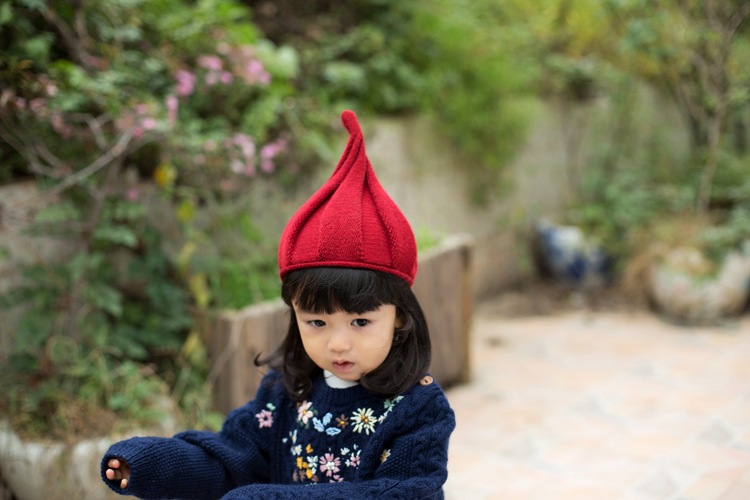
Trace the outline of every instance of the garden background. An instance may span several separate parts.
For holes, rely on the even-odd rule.
[[[531,242],[536,221],[543,217],[579,228],[615,259],[610,285],[649,300],[648,269],[664,262],[702,283],[719,274],[728,254],[747,255],[750,232],[750,85],[749,5],[742,1],[548,0],[527,1],[457,0],[258,1],[220,0],[117,0],[57,2],[2,0],[0,6],[0,245],[2,252],[0,346],[4,394],[0,404],[14,430],[28,437],[70,440],[158,422],[167,414],[183,427],[216,428],[223,418],[211,406],[208,357],[198,321],[206,311],[239,308],[279,296],[275,245],[288,216],[332,170],[346,137],[337,120],[342,109],[355,109],[364,125],[369,157],[385,186],[413,223],[421,252],[457,231],[475,238],[473,291],[480,300],[538,272]]]

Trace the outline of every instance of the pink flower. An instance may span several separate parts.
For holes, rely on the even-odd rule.
[[[222,71],[219,76],[219,79],[221,83],[225,84],[229,84],[233,81],[234,77],[230,72],[226,71]]]
[[[261,160],[261,168],[264,172],[269,173],[275,170],[275,166],[272,160],[277,155],[287,150],[287,143],[285,139],[277,139],[279,140],[267,144],[262,147],[260,152]]]
[[[29,101],[29,108],[33,113],[39,117],[44,117],[47,113],[47,105],[46,100],[40,98],[36,98]]]
[[[273,162],[272,161],[267,159],[263,159],[261,162],[261,170],[266,173],[270,173],[274,171],[275,170],[275,166]]]
[[[313,417],[313,413],[310,409],[312,405],[312,402],[303,401],[300,405],[298,409],[298,416],[297,421],[301,421],[305,424],[307,424],[310,418]]]
[[[262,63],[256,59],[250,59],[245,66],[245,77],[248,83],[254,84],[255,83],[263,85],[268,85],[270,82],[271,76],[265,69]]]
[[[45,86],[45,91],[48,96],[54,96],[58,93],[58,89],[54,82],[50,82]]]
[[[202,55],[198,57],[197,62],[199,66],[212,71],[218,71],[222,70],[223,66],[223,62],[218,56],[210,55]]]
[[[279,139],[271,143],[266,144],[261,150],[261,157],[270,159],[283,152],[287,150],[287,143],[285,139]]]
[[[246,134],[238,133],[233,136],[233,143],[238,146],[242,154],[246,158],[255,156],[256,148],[255,143],[252,137]]]
[[[171,125],[175,125],[177,121],[179,105],[179,102],[176,96],[171,95],[166,98],[166,104],[168,119],[168,123]]]
[[[270,411],[263,409],[259,413],[255,415],[259,422],[259,428],[267,427],[268,428],[272,427],[273,423],[273,416]]]
[[[360,456],[361,455],[352,453],[350,457],[346,462],[346,466],[356,468],[359,466],[360,462]]]
[[[236,158],[230,161],[230,168],[234,173],[239,174],[244,172],[245,168],[245,166],[243,162]]]
[[[204,78],[204,82],[209,86],[217,85],[215,84],[219,83],[219,81],[219,72],[209,71]]]
[[[332,454],[327,452],[319,461],[320,465],[320,470],[326,473],[326,476],[331,477],[335,473],[340,472],[340,459]]]
[[[141,125],[143,129],[147,131],[155,128],[157,123],[155,119],[151,117],[146,117],[141,121]]]
[[[130,189],[129,188],[125,194],[124,198],[129,201],[134,201],[138,199],[139,195],[139,193],[137,189],[133,188]]]
[[[178,96],[189,96],[194,92],[196,76],[192,73],[188,71],[184,70],[178,70],[175,75],[177,83],[176,92]]]

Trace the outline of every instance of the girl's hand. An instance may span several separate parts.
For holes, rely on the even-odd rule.
[[[120,488],[123,489],[127,487],[130,476],[130,468],[126,461],[116,459],[110,459],[107,464],[109,468],[105,472],[107,479],[113,481],[120,480]]]

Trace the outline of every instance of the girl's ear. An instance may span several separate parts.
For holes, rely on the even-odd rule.
[[[403,313],[399,312],[398,312],[395,319],[394,326],[395,328],[399,329],[403,327],[405,323],[404,316],[403,318]]]

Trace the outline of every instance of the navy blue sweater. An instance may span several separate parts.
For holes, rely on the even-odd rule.
[[[301,403],[294,402],[286,395],[277,373],[271,372],[264,379],[254,400],[230,413],[219,433],[187,431],[170,438],[136,437],[113,444],[102,460],[101,470],[104,481],[116,492],[146,499],[249,499],[290,499],[303,497],[307,499],[422,499],[443,498],[442,486],[447,478],[447,454],[449,437],[455,427],[455,416],[441,388],[428,377],[401,396],[385,400],[373,395],[359,385],[344,389],[329,388],[322,376],[316,382],[309,398]],[[132,470],[127,488],[119,489],[119,481],[108,481],[104,475],[110,458],[124,459]]]

